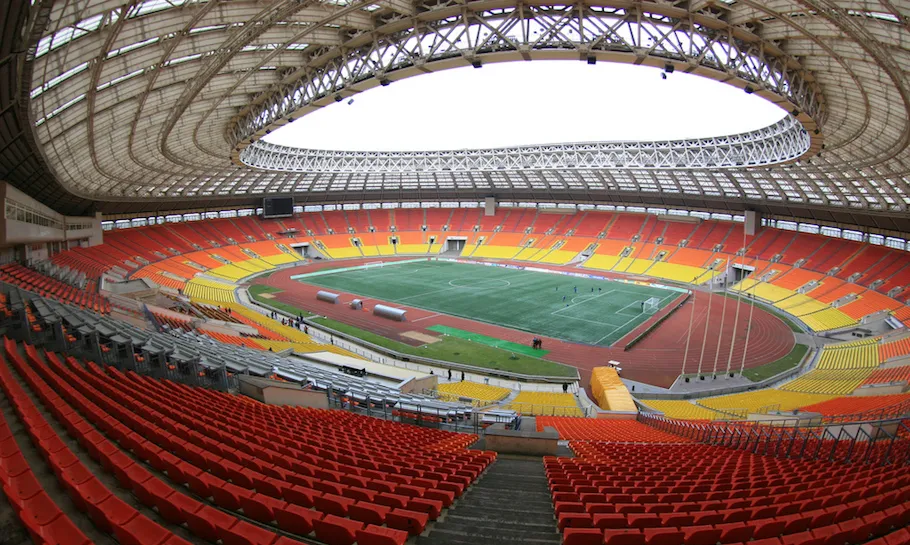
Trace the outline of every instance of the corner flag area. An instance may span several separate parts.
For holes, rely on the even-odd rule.
[[[608,347],[651,317],[646,301],[655,297],[661,309],[679,295],[678,291],[651,286],[619,282],[597,278],[581,278],[560,274],[553,274],[496,266],[428,260],[418,262],[386,263],[381,267],[342,270],[301,278],[300,281],[328,289],[346,292],[383,301],[466,318],[569,341]]]

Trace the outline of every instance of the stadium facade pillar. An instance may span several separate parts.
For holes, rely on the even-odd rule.
[[[495,197],[485,197],[484,206],[484,216],[494,216],[496,212],[496,201]]]
[[[756,211],[746,210],[745,213],[745,234],[748,236],[755,236],[761,228],[761,213]]]

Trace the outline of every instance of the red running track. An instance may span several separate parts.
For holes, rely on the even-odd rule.
[[[621,363],[623,377],[661,387],[669,387],[681,372],[696,373],[700,360],[702,373],[712,373],[717,360],[717,370],[721,373],[727,369],[728,361],[732,370],[739,371],[745,355],[745,368],[753,368],[776,360],[788,354],[795,344],[793,332],[782,321],[755,305],[750,323],[750,304],[727,299],[725,317],[722,323],[724,296],[698,292],[627,353],[617,348],[591,346],[543,337],[548,360],[568,364],[578,369],[584,386],[588,385],[592,369],[614,359]],[[346,304],[356,296],[349,293],[341,293],[342,304],[335,305],[315,300],[315,293],[321,288],[291,280],[291,276],[320,269],[359,265],[377,258],[314,262],[306,266],[278,271],[252,283],[272,286],[285,291],[275,294],[277,300],[411,345],[421,344],[401,334],[412,331],[434,336],[438,334],[425,328],[435,325],[444,325],[518,343],[531,343],[531,334],[495,325],[408,307],[409,322],[397,322],[373,316],[371,312],[353,310]],[[370,308],[380,300],[357,296]],[[690,319],[694,322],[686,354],[687,335]],[[533,264],[538,267],[559,270],[578,270],[552,266]],[[604,273],[604,277],[619,277],[623,275]],[[749,336],[748,350],[745,343],[747,332]],[[740,316],[735,320],[737,304]],[[388,262],[396,259],[382,258]]]

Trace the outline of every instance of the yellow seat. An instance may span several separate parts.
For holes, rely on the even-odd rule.
[[[484,404],[491,404],[507,397],[512,391],[506,388],[468,381],[462,381],[460,382],[442,383],[437,386],[437,390],[440,399],[451,401],[459,401],[460,398],[467,398],[478,401]]]
[[[740,416],[744,412],[765,412],[769,410],[775,410],[788,411],[834,398],[835,395],[816,394],[769,389],[741,393],[698,400],[698,404],[708,408]]]
[[[566,393],[528,392],[522,392],[503,407],[527,415],[560,416],[584,416],[583,412],[579,409],[574,395]]]
[[[642,403],[658,411],[662,412],[666,416],[671,418],[695,420],[709,420],[730,419],[729,415],[706,408],[684,400],[641,400]]]

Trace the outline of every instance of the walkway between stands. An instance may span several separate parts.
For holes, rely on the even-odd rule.
[[[541,458],[505,455],[500,454],[484,474],[428,533],[418,539],[418,545],[489,545],[507,543],[519,543],[533,545],[560,545],[561,537],[556,528],[555,516],[550,493]]]

